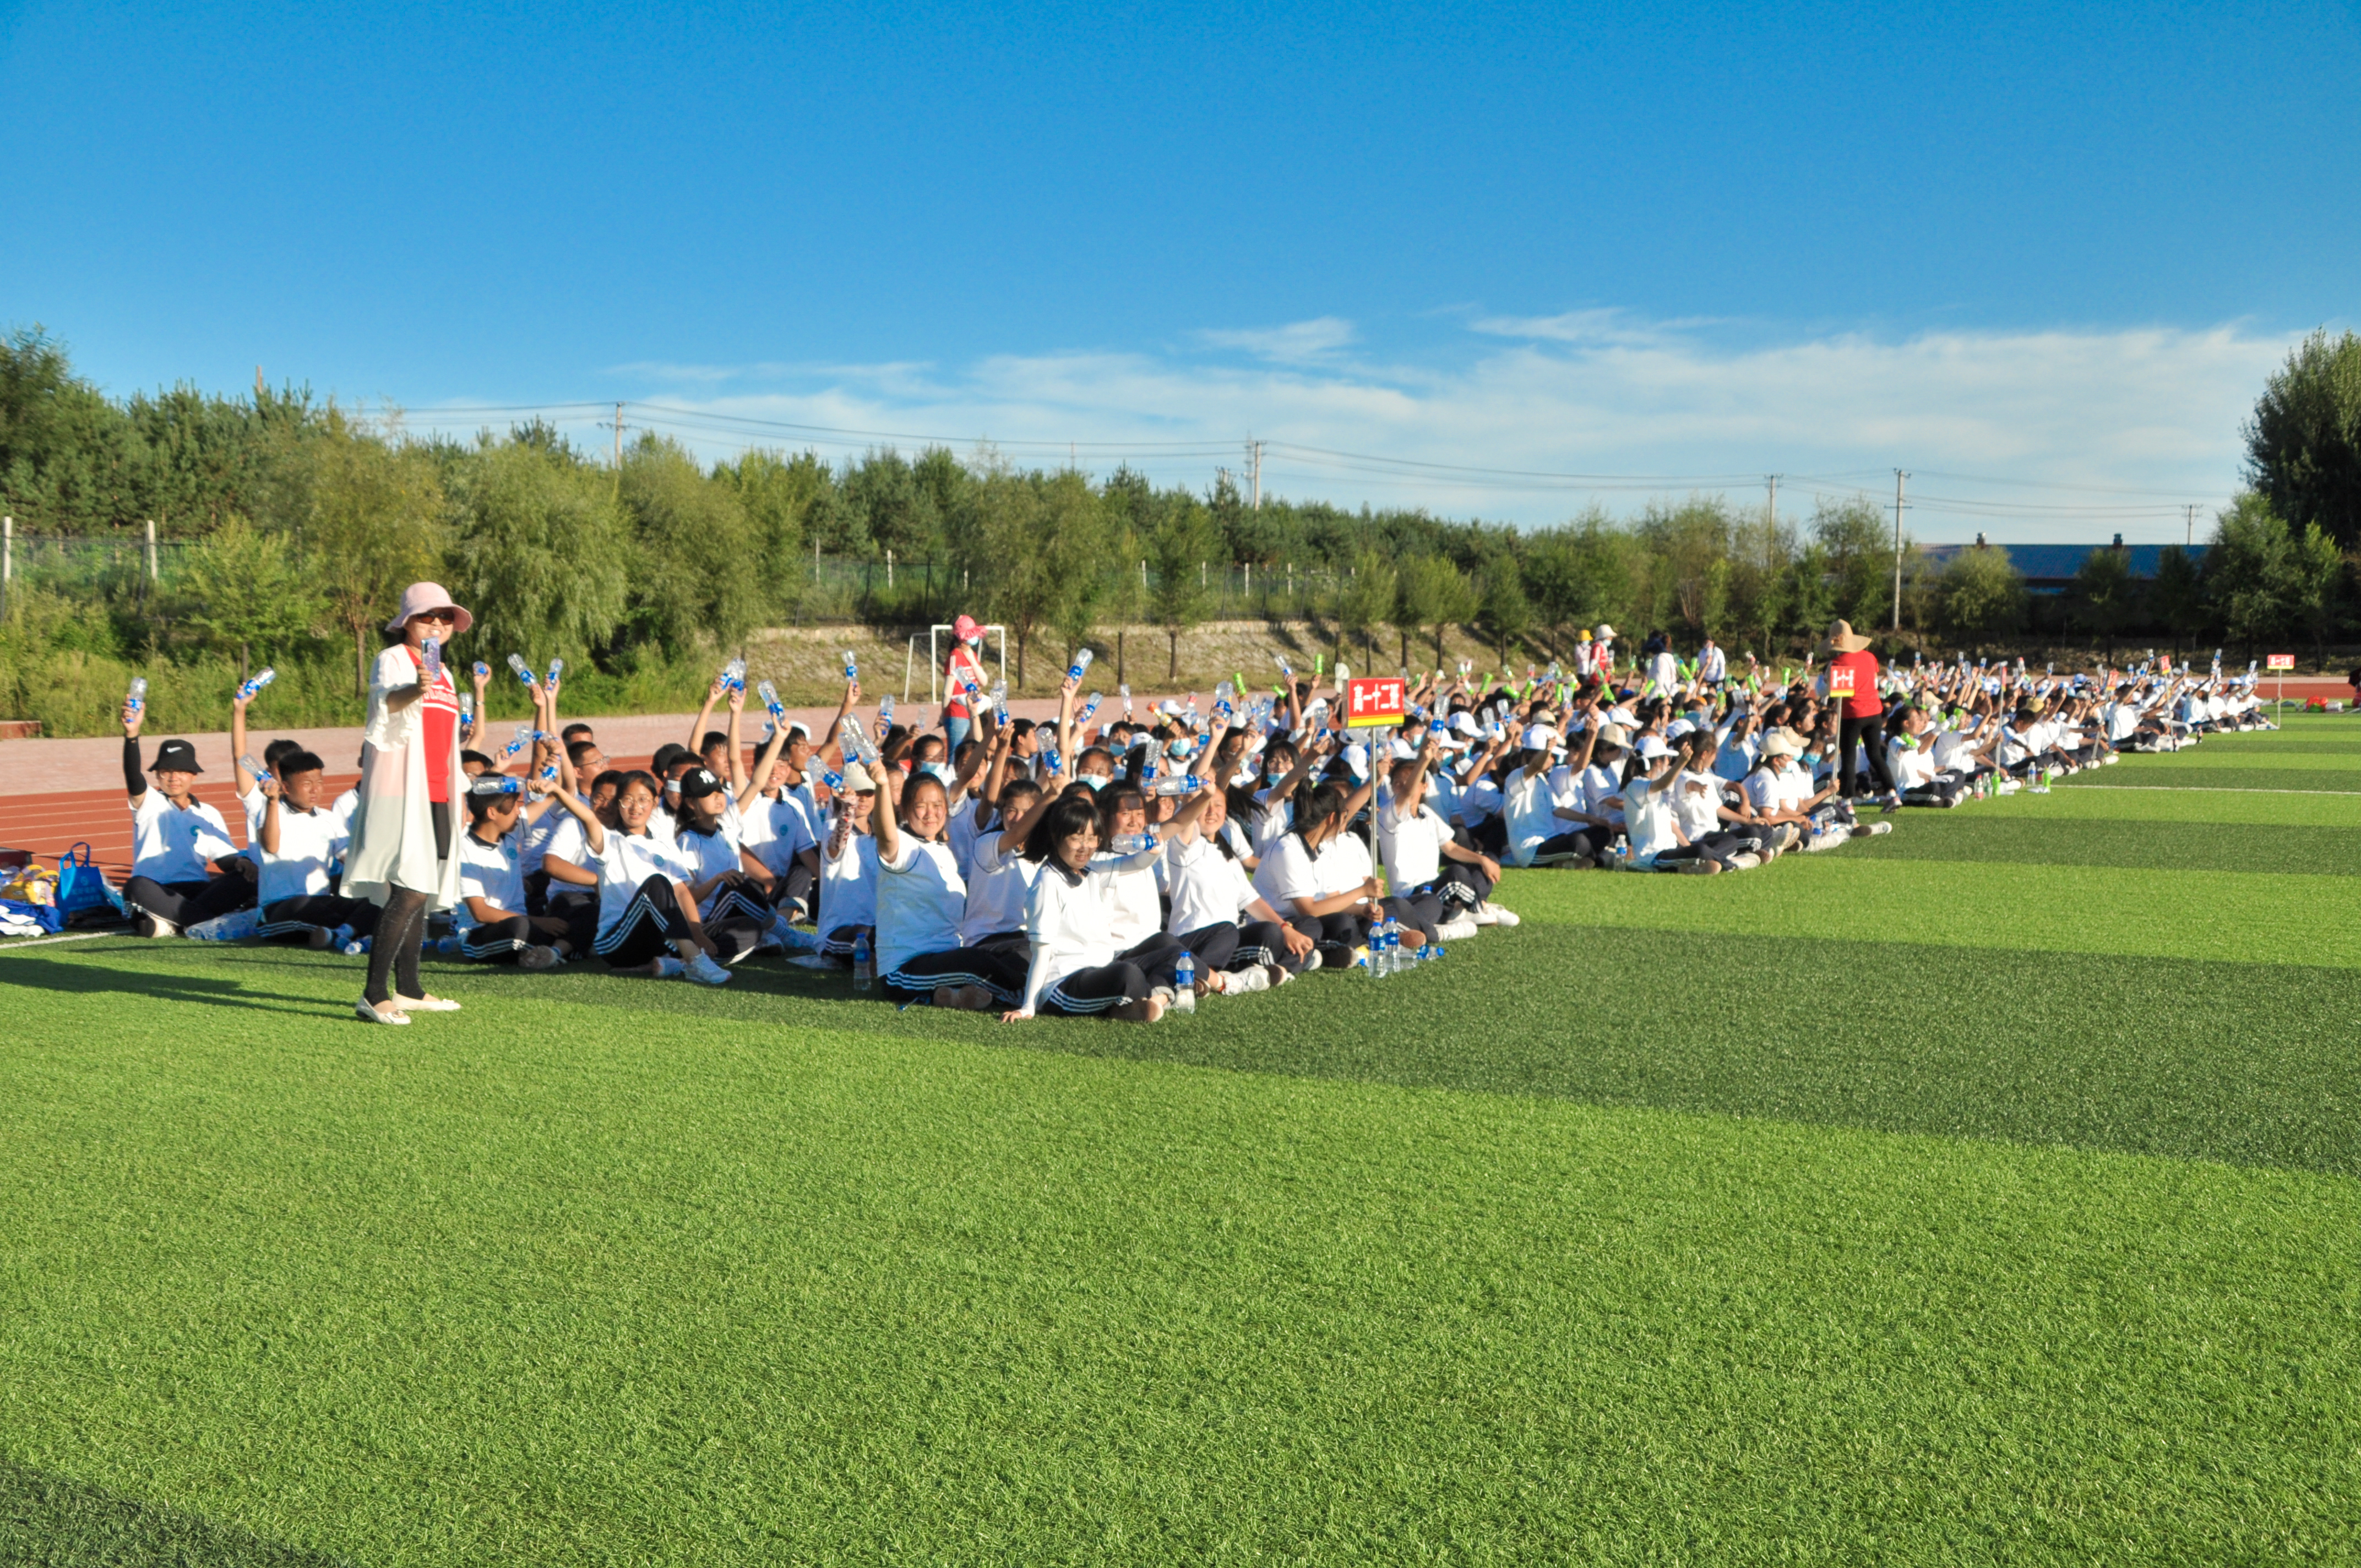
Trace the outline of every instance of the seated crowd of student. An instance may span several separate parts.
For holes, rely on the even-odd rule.
[[[1180,996],[1243,995],[1362,962],[1381,923],[1411,952],[1517,920],[1491,899],[1504,865],[1728,873],[1891,829],[1856,816],[1859,806],[1945,807],[2226,729],[2265,727],[2252,683],[2135,672],[2061,678],[1958,662],[1878,672],[1871,693],[1828,688],[1831,670],[1730,672],[1716,649],[1685,668],[1660,649],[1619,679],[1604,627],[1575,678],[1530,671],[1522,683],[1404,675],[1406,721],[1382,729],[1337,729],[1344,693],[1294,679],[1244,705],[1224,685],[1209,714],[1180,704],[1092,728],[1099,701],[1067,678],[1054,724],[1005,719],[990,696],[971,700],[966,737],[861,723],[855,681],[825,734],[775,722],[749,763],[742,684],[719,680],[689,733],[642,770],[611,768],[588,724],[557,724],[558,682],[534,687],[535,718],[503,751],[462,751],[469,787],[453,936],[467,959],[543,970],[594,956],[611,971],[719,984],[758,952],[825,970],[869,959],[888,999],[997,1013],[1010,1022],[1047,1013],[1153,1021]],[[125,708],[125,778],[134,814],[137,865],[123,894],[145,934],[236,935],[365,950],[378,907],[336,891],[357,796],[328,800],[323,760],[284,740],[248,758],[243,697],[230,736],[248,847],[192,792],[201,769],[189,741],[167,740],[143,773],[137,705]]]

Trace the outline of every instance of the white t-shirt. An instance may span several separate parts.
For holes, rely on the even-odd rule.
[[[1530,864],[1536,848],[1546,839],[1583,826],[1555,816],[1556,808],[1582,809],[1577,794],[1569,788],[1561,793],[1559,779],[1565,770],[1544,774],[1528,774],[1521,768],[1510,774],[1504,811],[1510,860],[1520,866]]]
[[[602,938],[609,934],[627,911],[642,883],[650,876],[663,876],[683,883],[690,880],[688,867],[679,860],[671,842],[646,833],[631,836],[618,827],[604,831],[604,850],[596,862],[599,874],[599,909],[598,933]]]
[[[1747,776],[1743,787],[1747,798],[1757,813],[1766,816],[1781,811],[1798,811],[1813,792],[1809,778],[1800,767],[1785,766],[1774,762],[1757,769]]]
[[[875,839],[867,833],[852,833],[839,854],[829,858],[823,844],[819,899],[818,928],[824,935],[840,927],[874,925],[876,921],[877,856]]]
[[[1663,851],[1678,847],[1674,828],[1674,815],[1666,800],[1667,790],[1642,775],[1634,777],[1623,791],[1627,838],[1634,860],[1644,864]]]
[[[1912,745],[1905,737],[1898,736],[1888,741],[1888,764],[1898,786],[1905,791],[1923,789],[1932,783],[1936,773],[1931,748]]]
[[[875,839],[869,839],[878,875],[875,886],[876,973],[888,976],[911,958],[961,947],[960,929],[968,891],[947,843],[922,840],[906,830],[897,835],[897,855],[891,861],[875,851]]]
[[[1714,775],[1685,771],[1675,775],[1670,787],[1668,802],[1683,831],[1693,840],[1719,829],[1721,781]]]
[[[1217,924],[1240,921],[1242,909],[1257,895],[1242,864],[1228,856],[1200,834],[1184,843],[1176,839],[1166,845],[1164,861],[1172,908],[1165,928],[1173,935],[1185,935]]]
[[[694,889],[696,885],[723,872],[743,869],[737,843],[725,817],[715,832],[708,833],[686,828],[677,832],[673,844],[674,854],[686,870],[681,880]],[[717,885],[697,901],[700,918],[709,916],[723,889]]]
[[[281,899],[324,894],[329,891],[331,870],[345,852],[348,842],[334,814],[324,807],[307,814],[294,809],[282,797],[279,808],[278,835],[280,849],[274,854],[261,850],[260,819],[256,819],[254,847],[261,861],[258,889],[258,904],[264,906]]]
[[[1321,873],[1314,856],[1306,849],[1300,836],[1290,832],[1264,850],[1251,885],[1284,919],[1300,914],[1295,903],[1297,899],[1316,899],[1323,896]]]
[[[972,859],[972,873],[967,879],[968,897],[960,926],[961,946],[971,946],[989,937],[1022,929],[1025,922],[1027,896],[1041,867],[1020,853],[1022,845],[1008,843],[1004,829],[994,828],[977,836]]]
[[[161,883],[204,881],[212,875],[206,861],[236,858],[239,848],[230,838],[220,812],[211,805],[193,800],[188,809],[176,808],[160,790],[151,786],[143,793],[134,809],[134,873]]]
[[[1400,893],[1433,883],[1440,873],[1442,845],[1451,840],[1451,831],[1444,817],[1423,800],[1418,811],[1406,818],[1389,803],[1376,815],[1375,825],[1391,891]]]
[[[459,899],[453,911],[453,926],[459,930],[469,929],[479,924],[467,900],[477,897],[512,916],[525,913],[524,872],[516,833],[507,834],[492,844],[486,844],[473,829],[464,833],[460,846]]]
[[[1125,951],[1163,929],[1164,916],[1156,861],[1133,869],[1113,872],[1105,894],[1111,925],[1108,935],[1117,952]],[[1095,856],[1093,873],[1104,873],[1105,862],[1139,857]]]

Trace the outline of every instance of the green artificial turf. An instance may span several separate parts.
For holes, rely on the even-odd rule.
[[[2355,881],[2279,844],[2347,860],[2354,810],[2256,817],[2227,794],[2083,788],[1950,811],[1903,813],[1896,835],[1728,879],[1519,873],[1500,895],[1527,917],[1395,981],[1325,975],[1153,1028],[895,1012],[830,979],[757,964],[722,992],[583,971],[433,970],[468,1009],[395,1032],[344,1024],[354,966],[294,950],[97,939],[0,957],[0,1563],[1673,1562],[2352,1562],[2361,1532],[2361,1148],[2350,1025]],[[2135,758],[2091,782],[2166,781]]]

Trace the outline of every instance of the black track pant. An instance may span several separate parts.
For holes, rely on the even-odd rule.
[[[1348,967],[1355,948],[1366,945],[1370,922],[1349,910],[1323,916],[1301,915],[1291,916],[1289,923],[1293,928],[1313,938],[1321,956],[1323,970]]]
[[[1466,836],[1464,847],[1476,849],[1498,860],[1507,854],[1508,836],[1504,816],[1496,814],[1487,817],[1471,829],[1460,829]]]
[[[1605,829],[1589,831],[1578,831],[1555,834],[1535,846],[1530,864],[1540,864],[1544,859],[1567,856],[1586,858],[1596,857],[1599,852],[1599,839],[1594,838],[1593,831],[1603,837],[1611,838]]]
[[[1301,972],[1305,959],[1291,954],[1285,943],[1286,927],[1274,922],[1256,921],[1238,928],[1236,944],[1233,958],[1224,968],[1233,974],[1257,965],[1276,964],[1291,973]]]
[[[566,940],[577,957],[585,950],[566,919],[557,916],[516,915],[500,921],[477,925],[461,936],[461,951],[468,959],[490,962],[512,960],[527,948],[534,946],[554,946],[559,939]]]
[[[749,885],[726,887],[714,899],[705,920],[708,928],[724,922],[738,920],[752,922],[759,930],[766,931],[774,917],[774,910],[771,902],[759,888]]]
[[[357,937],[373,937],[382,913],[378,905],[368,901],[320,894],[276,900],[262,907],[258,935],[267,938],[283,938],[307,935],[313,927],[333,931],[341,927],[350,927]]]
[[[1242,938],[1240,927],[1234,922],[1223,921],[1178,936],[1174,940],[1193,957],[1197,976],[1201,980],[1211,973],[1246,967],[1236,959]]]
[[[1478,865],[1445,858],[1430,887],[1444,906],[1446,920],[1464,911],[1470,910],[1488,899],[1496,885]]]
[[[1051,987],[1041,998],[1036,1011],[1048,1015],[1096,1016],[1147,997],[1152,989],[1148,977],[1137,964],[1121,959],[1108,964],[1076,971]]]
[[[1022,951],[1013,956],[1005,947],[977,947],[949,949],[910,957],[883,977],[886,999],[899,1003],[930,1000],[938,987],[982,987],[1010,1007],[1021,998],[1027,976],[1027,959]]]
[[[206,879],[163,883],[144,876],[132,876],[124,886],[124,900],[136,909],[185,929],[189,927],[252,905],[256,884],[234,871]]]
[[[1848,714],[1841,718],[1838,756],[1847,772],[1844,793],[1848,795],[1866,794],[1866,783],[1851,773],[1856,742],[1865,750],[1870,780],[1873,780],[1878,790],[1891,793],[1895,787],[1886,754],[1882,716],[1872,718],[1856,718]]]
[[[1389,916],[1405,927],[1418,931],[1424,942],[1433,943],[1438,939],[1436,927],[1447,918],[1443,901],[1429,888],[1421,888],[1387,898],[1382,905]]]
[[[620,968],[642,966],[659,957],[675,956],[675,943],[690,938],[693,927],[681,910],[670,878],[653,874],[639,886],[629,906],[606,934],[594,940],[593,950],[611,966]]]
[[[811,869],[797,859],[791,861],[785,871],[776,874],[772,890],[772,899],[775,909],[788,911],[800,905],[807,918],[815,906],[816,876]]]

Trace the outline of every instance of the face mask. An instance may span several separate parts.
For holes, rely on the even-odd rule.
[[[1080,782],[1095,794],[1104,787],[1107,781],[1099,775],[1082,775]]]
[[[923,765],[920,771],[926,774],[935,778],[949,789],[954,784],[956,776],[954,771],[947,765],[937,762],[930,762]]]

